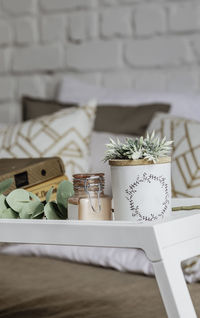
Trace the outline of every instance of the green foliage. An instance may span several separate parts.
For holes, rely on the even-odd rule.
[[[13,219],[18,218],[18,214],[11,209],[12,208],[8,208],[4,210],[0,210],[0,218],[3,219]]]
[[[50,201],[52,202],[49,202],[45,205],[44,209],[45,215],[47,219],[61,219],[58,207],[56,202],[54,201]]]
[[[110,143],[106,145],[107,147],[106,155],[104,161],[115,159],[130,160],[144,159],[148,161],[151,161],[155,163],[162,157],[167,156],[171,149],[171,145],[174,141],[166,141],[166,136],[161,140],[157,137],[155,137],[154,131],[150,136],[147,132],[147,136],[145,138],[141,137],[135,139],[127,138],[125,143],[121,143],[118,138],[116,142],[110,138]]]
[[[9,189],[12,184],[14,180],[13,178],[9,178],[5,180],[0,183],[0,193],[4,193],[5,191]]]
[[[55,202],[47,202],[44,212],[47,219],[66,219],[68,216],[68,198],[72,196],[74,192],[73,190],[73,186],[71,182],[67,180],[64,180],[59,184],[57,192],[57,203]]]
[[[73,187],[72,183],[67,180],[64,180],[59,184],[57,194],[57,205],[59,210],[62,217],[62,218],[66,219],[68,216],[68,199],[73,195],[74,191],[73,192]]]
[[[13,209],[14,211],[19,213],[23,207],[25,203],[29,202],[30,201],[30,197],[29,192],[23,189],[16,189],[9,193],[7,197],[6,196],[6,201],[9,207]]]
[[[49,202],[54,188],[52,186],[48,191],[46,195],[46,202],[48,203]]]
[[[2,194],[0,194],[0,218],[17,218],[18,216],[18,215],[15,211],[10,208],[6,201],[6,196]]]
[[[8,208],[8,204],[6,202],[6,196],[2,194],[0,194],[0,211],[2,211]]]
[[[0,218],[10,219],[14,218],[27,219],[40,219],[44,217],[48,219],[66,219],[68,215],[68,198],[73,195],[73,187],[71,181],[63,181],[59,184],[57,194],[57,202],[54,201],[50,202],[51,197],[53,190],[52,186],[47,193],[46,198],[46,204],[40,201],[40,199],[34,194],[23,189],[16,189],[9,193],[6,197],[3,193],[11,186],[13,179],[7,179],[0,183]]]
[[[33,201],[29,200],[31,201],[24,203],[24,204],[20,210],[19,213],[20,218],[30,218],[34,219],[35,218],[41,214],[44,214],[44,206],[42,202],[38,201]]]

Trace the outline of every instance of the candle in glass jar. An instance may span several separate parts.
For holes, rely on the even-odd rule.
[[[70,219],[74,219],[74,216],[78,214],[78,220],[112,220],[112,210],[111,197],[104,194],[104,173],[98,173],[96,174],[77,174],[73,175],[74,196],[70,198],[69,207],[71,206],[70,211],[71,216]],[[71,208],[73,204],[73,210]]]
[[[82,198],[80,198],[78,208],[78,218],[81,220],[111,220],[112,218],[112,213],[111,198],[108,196],[103,195],[105,196],[87,198],[88,197]]]

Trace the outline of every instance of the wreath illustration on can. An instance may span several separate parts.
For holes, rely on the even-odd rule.
[[[158,176],[144,172],[142,176],[138,175],[135,181],[131,184],[128,187],[125,191],[126,198],[129,202],[130,206],[130,210],[132,211],[132,217],[136,217],[137,221],[155,221],[159,219],[164,217],[165,214],[168,209],[169,203],[169,190],[168,185],[166,181],[166,178],[162,176]],[[154,182],[158,183],[163,191],[163,201],[161,205],[161,210],[156,213],[149,213],[148,216],[142,213],[138,204],[135,204],[134,200],[139,186],[145,183],[152,184],[150,183]]]

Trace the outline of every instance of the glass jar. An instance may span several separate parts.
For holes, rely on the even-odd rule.
[[[73,175],[74,196],[69,199],[70,204],[78,207],[78,220],[112,220],[112,214],[111,197],[104,194],[104,173],[97,173],[95,174],[77,174]]]

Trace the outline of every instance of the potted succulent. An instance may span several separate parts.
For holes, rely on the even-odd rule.
[[[162,220],[165,217],[171,213],[171,159],[168,155],[171,149],[172,141],[166,141],[166,137],[161,140],[152,133],[151,135],[147,134],[145,138],[141,137],[135,139],[127,138],[124,144],[119,140],[115,141],[110,138],[110,143],[106,145],[107,147],[106,155],[104,160],[109,162],[110,167],[111,165],[111,175],[113,196],[114,202],[115,220],[126,220],[136,222],[146,222]]]

